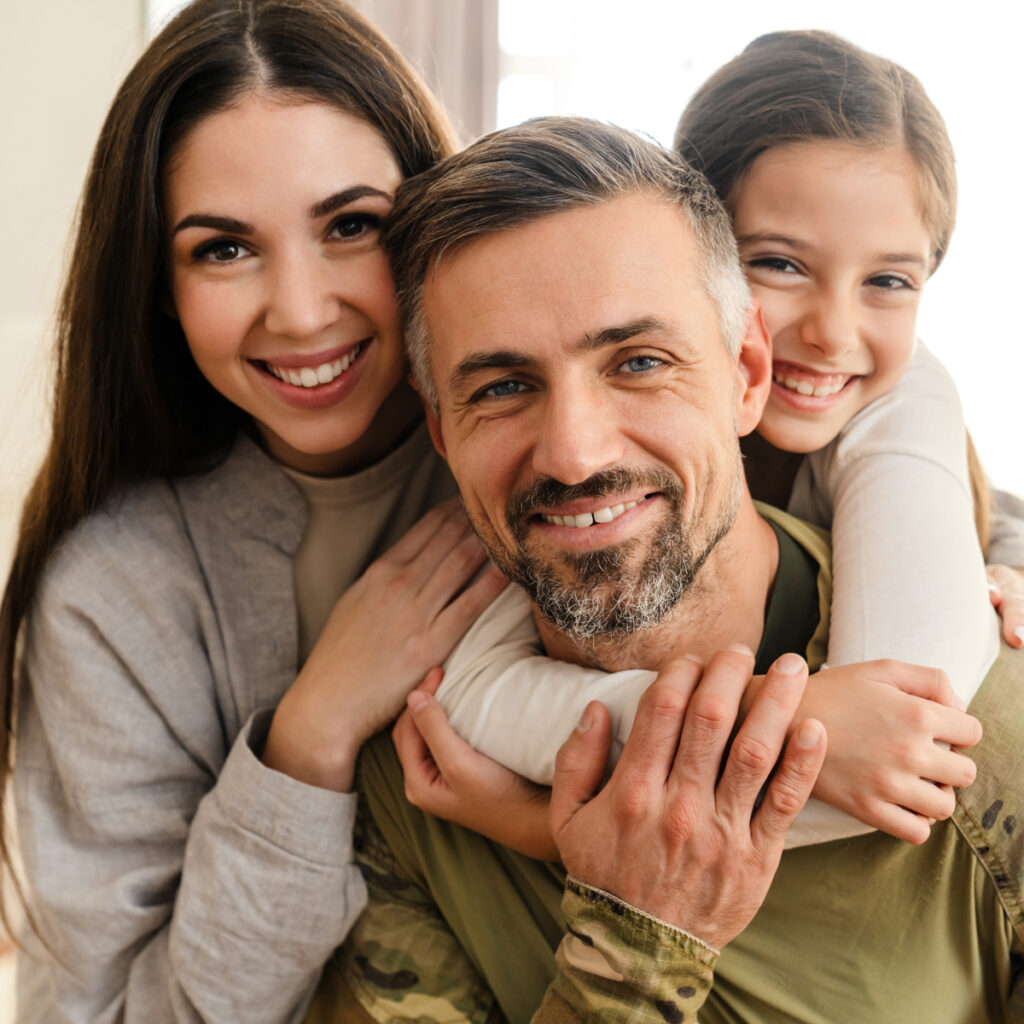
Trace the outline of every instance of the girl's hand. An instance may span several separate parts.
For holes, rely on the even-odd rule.
[[[955,802],[953,787],[965,787],[975,779],[975,763],[953,748],[969,748],[981,739],[981,723],[966,713],[942,671],[886,660],[829,668],[812,676],[797,717],[813,716],[823,722],[829,734],[828,754],[813,795],[871,826],[918,845],[928,839],[931,819],[938,820],[951,816]]]
[[[405,793],[410,802],[427,812],[462,825],[534,859],[549,861],[559,859],[548,821],[550,790],[538,787],[473,749],[451,729],[443,709],[433,696],[443,678],[440,668],[433,668],[421,686],[408,695],[406,708],[391,733],[405,774]]]
[[[444,660],[461,636],[507,583],[498,571],[490,566],[476,582],[471,582],[487,556],[455,498],[430,511],[392,549],[375,561],[338,601],[300,674],[278,704],[266,742],[262,761],[270,767],[312,785],[344,792],[351,789],[359,746],[397,716],[406,695],[432,666]]]
[[[1016,648],[1024,647],[1024,569],[998,565],[986,566],[988,577],[990,598],[1002,620],[1003,635],[1007,644]]]

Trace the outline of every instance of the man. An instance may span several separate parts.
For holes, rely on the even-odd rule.
[[[400,197],[389,237],[417,380],[423,388],[434,441],[451,464],[471,518],[499,565],[530,592],[545,648],[555,656],[610,668],[657,665],[688,650],[704,660],[731,644],[758,651],[760,670],[785,650],[806,648],[816,631],[818,566],[799,523],[777,528],[760,516],[745,488],[736,439],[756,426],[770,379],[769,341],[748,303],[726,216],[704,182],[661,150],[618,130],[586,122],[555,119],[492,136],[411,184]],[[787,853],[761,910],[746,929],[771,878],[778,833],[805,796],[822,738],[812,722],[798,727],[783,764],[783,786],[768,789],[769,834],[752,795],[779,746],[788,716],[786,660],[777,663],[733,747],[716,788],[715,777],[753,659],[737,646],[712,659],[698,688],[699,663],[679,661],[647,696],[617,771],[600,795],[587,752],[606,736],[607,718],[591,707],[564,753],[552,807],[561,857],[576,881],[407,807],[393,751],[379,743],[367,753],[363,782],[370,813],[363,842],[372,899],[341,960],[347,981],[376,1016],[484,1020],[492,1010],[525,1021],[544,998],[544,1014],[623,1020],[807,1020],[991,1020],[1022,1008],[1020,884],[992,856],[991,835],[1020,862],[1012,795],[992,800],[976,825],[977,856],[963,838],[972,823],[938,824],[929,843],[917,848],[878,834]],[[796,624],[785,619],[793,601],[805,610]],[[788,678],[790,698],[804,677],[802,667]]]

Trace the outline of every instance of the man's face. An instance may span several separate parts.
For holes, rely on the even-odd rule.
[[[700,282],[697,245],[679,209],[646,196],[628,196],[562,213],[473,241],[447,258],[428,276],[423,301],[432,341],[432,368],[439,392],[440,418],[429,417],[434,440],[449,462],[474,525],[503,571],[526,588],[545,616],[561,631],[576,638],[631,632],[655,624],[674,606],[732,520],[742,485],[737,435],[754,429],[761,401],[751,397],[748,338],[738,359],[727,354],[714,305]],[[767,362],[767,340],[758,335]]]

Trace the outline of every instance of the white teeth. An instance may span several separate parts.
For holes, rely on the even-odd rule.
[[[581,528],[589,527],[595,523],[606,523],[612,521],[641,502],[639,500],[600,509],[590,513],[583,513],[575,515],[541,515],[544,521],[553,525]]]
[[[844,388],[848,378],[842,378],[834,383],[814,385],[810,382],[792,377],[785,377],[774,374],[773,379],[787,389],[806,396],[823,397],[829,397],[839,392]]]
[[[363,347],[361,343],[343,357],[317,366],[308,366],[295,369],[279,367],[269,362],[264,364],[269,372],[279,379],[295,386],[306,388],[314,388],[331,382],[347,370]]]

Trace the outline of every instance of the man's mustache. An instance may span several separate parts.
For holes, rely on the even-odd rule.
[[[684,490],[682,482],[674,475],[665,470],[636,470],[624,467],[600,471],[578,484],[566,485],[553,478],[542,478],[513,494],[508,501],[506,511],[507,521],[517,541],[525,536],[528,520],[540,509],[550,509],[578,499],[604,496],[642,489],[645,494],[660,492],[678,506],[682,501]]]

